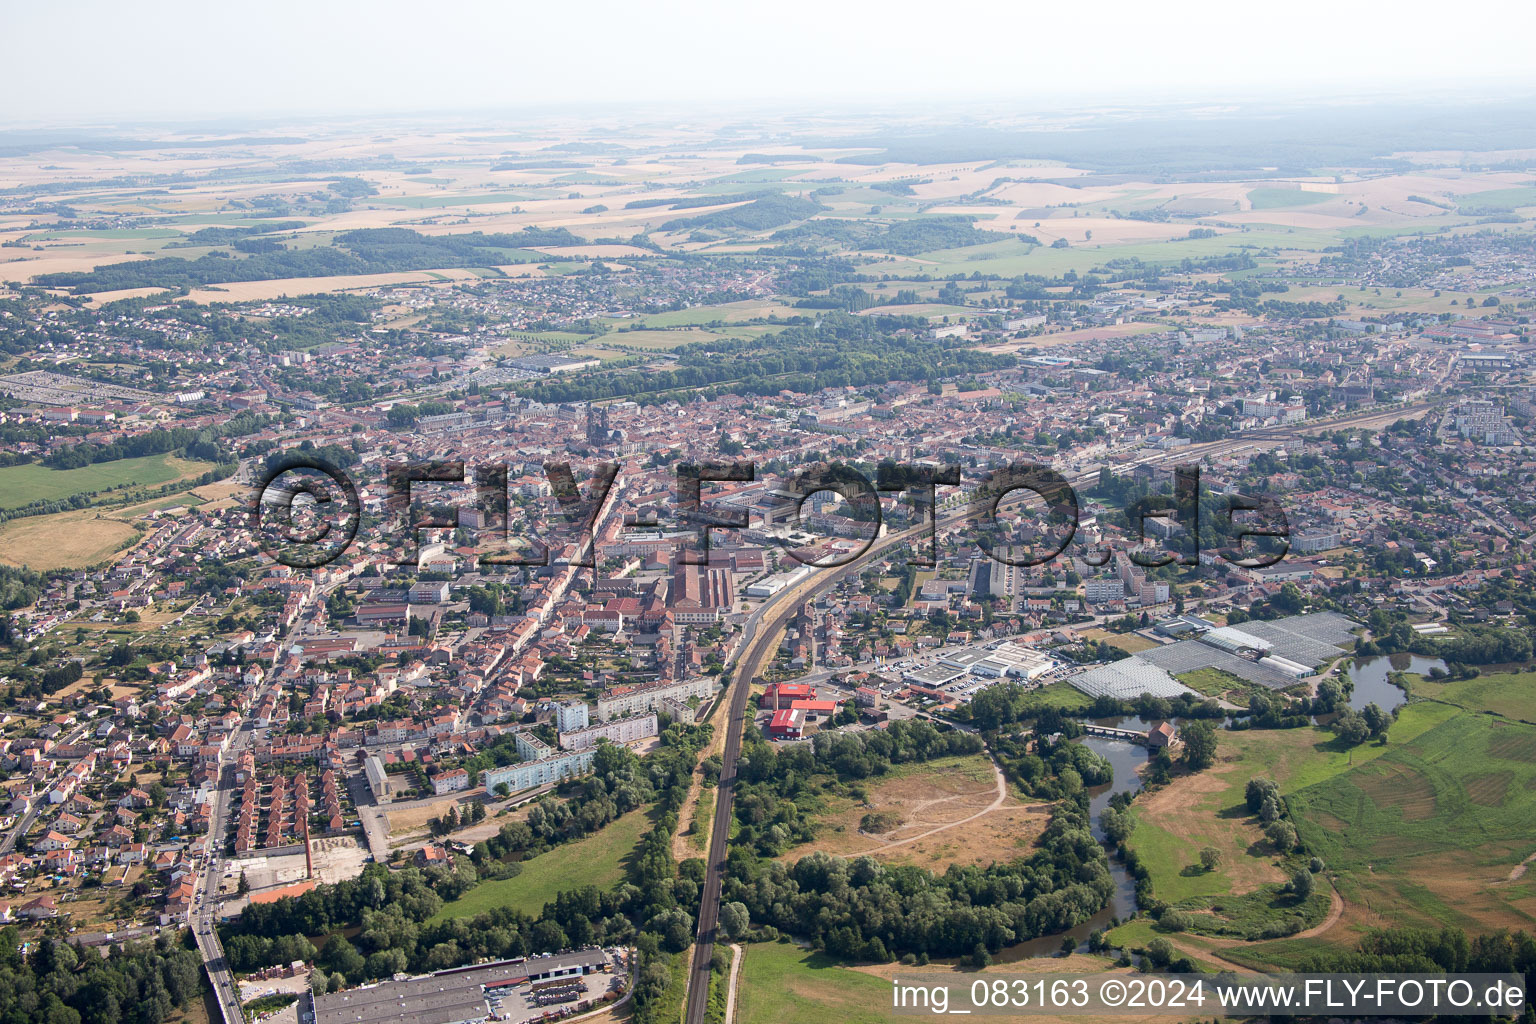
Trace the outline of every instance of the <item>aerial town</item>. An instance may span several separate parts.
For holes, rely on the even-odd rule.
[[[342,173],[299,171],[351,143],[318,132],[258,179],[179,169],[118,181],[119,157],[46,150],[0,160],[0,415],[0,765],[0,917],[14,958],[39,976],[154,953],[159,1020],[457,1024],[488,1019],[782,1020],[775,979],[804,978],[805,1020],[840,1019],[840,986],[879,1002],[887,973],[1049,956],[1058,971],[1289,969],[1287,940],[1339,958],[1383,954],[1381,927],[1453,928],[1514,943],[1508,964],[1530,972],[1536,835],[1536,499],[1536,193],[1530,173],[1430,161],[1397,175],[1341,166],[1204,185],[1040,167],[875,154],[853,165],[794,141],[626,137],[627,158],[553,130],[504,159],[505,143],[418,133]],[[38,984],[29,1020],[130,1019]],[[1486,761],[1427,768],[1474,747]]]

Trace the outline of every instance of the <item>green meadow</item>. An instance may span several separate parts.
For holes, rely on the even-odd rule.
[[[1484,714],[1455,713],[1449,719],[1404,743],[1392,742],[1370,761],[1287,795],[1288,806],[1307,847],[1328,862],[1347,901],[1362,904],[1393,919],[1430,925],[1449,924],[1473,930],[1532,925],[1536,920],[1536,877],[1529,873],[1516,877],[1515,866],[1536,851],[1536,728]]]
[[[882,1024],[890,1020],[890,984],[880,978],[846,968],[827,956],[787,943],[755,943],[744,946],[745,957],[740,972],[737,1008],[737,1024],[782,1024],[793,1021],[797,1024]]]
[[[431,921],[473,916],[496,907],[510,907],[537,917],[546,903],[552,901],[559,892],[591,886],[608,889],[624,879],[626,861],[651,823],[644,811],[637,810],[623,816],[597,832],[573,843],[562,845],[522,863],[522,872],[513,878],[481,882],[453,901],[445,904]]]
[[[0,508],[16,508],[37,501],[61,500],[80,493],[101,491],[126,485],[155,486],[207,471],[211,464],[182,460],[169,453],[95,464],[72,469],[55,469],[38,464],[27,464],[0,468]]]

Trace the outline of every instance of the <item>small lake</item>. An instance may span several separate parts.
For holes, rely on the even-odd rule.
[[[1407,698],[1405,691],[1390,680],[1389,675],[1395,671],[1426,675],[1434,668],[1446,669],[1443,661],[1405,653],[1354,660],[1347,671],[1354,688],[1348,705],[1355,710],[1361,710],[1371,702],[1386,710],[1390,711],[1404,704]]]

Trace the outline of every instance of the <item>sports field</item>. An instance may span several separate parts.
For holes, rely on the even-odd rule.
[[[0,508],[16,508],[37,501],[61,500],[80,493],[97,492],[128,485],[155,486],[206,472],[212,464],[185,460],[168,453],[94,464],[74,469],[52,469],[35,463],[0,468]]]
[[[558,847],[523,863],[521,873],[514,878],[481,882],[458,899],[445,904],[432,921],[476,915],[497,906],[515,908],[536,917],[558,892],[593,885],[606,890],[624,878],[625,861],[651,823],[644,811],[636,810],[618,819],[596,833],[576,842]]]

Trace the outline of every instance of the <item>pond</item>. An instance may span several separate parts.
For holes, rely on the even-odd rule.
[[[1446,669],[1443,661],[1400,652],[1389,656],[1377,656],[1356,660],[1349,666],[1348,675],[1354,686],[1348,702],[1351,708],[1359,711],[1372,702],[1389,712],[1405,703],[1407,696],[1404,690],[1391,681],[1390,674],[1394,672],[1405,672],[1427,675],[1432,668]]]

